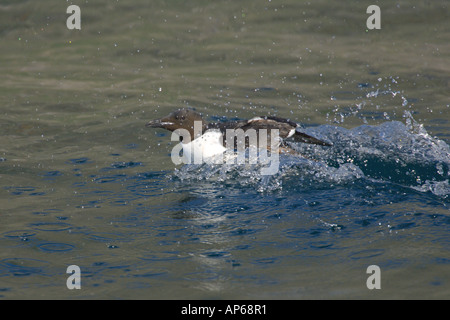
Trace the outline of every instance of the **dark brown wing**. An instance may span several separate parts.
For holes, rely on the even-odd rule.
[[[297,131],[295,131],[295,133],[292,137],[294,141],[299,142],[324,146],[331,146],[333,145],[328,143],[313,137],[301,132]]]
[[[207,129],[217,129],[221,131],[224,137],[224,147],[226,144],[226,129],[242,129],[246,135],[245,140],[245,146],[247,147],[251,144],[259,142],[252,142],[251,137],[254,137],[252,130],[258,135],[258,141],[260,141],[260,129],[265,129],[267,134],[267,146],[270,147],[271,130],[278,130],[280,139],[293,138],[294,141],[325,146],[331,146],[331,144],[325,142],[301,132],[297,131],[298,125],[290,120],[273,116],[265,116],[263,117],[258,117],[248,120],[242,120],[223,122],[211,123],[207,125]],[[238,142],[236,137],[233,136],[235,148],[236,148]],[[279,145],[282,141],[277,141]]]
[[[254,118],[248,121],[247,124],[243,125],[241,128],[245,131],[249,129],[254,129],[258,131],[262,129],[266,129],[268,136],[270,136],[270,132],[275,129],[279,131],[279,137],[284,139],[290,136],[297,126],[296,124],[289,121],[285,119],[272,117],[257,117],[259,118]]]

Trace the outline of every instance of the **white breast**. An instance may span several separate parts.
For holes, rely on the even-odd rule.
[[[183,150],[183,155],[188,163],[193,163],[200,164],[212,157],[223,154],[226,149],[223,145],[223,137],[221,131],[215,131],[209,130],[201,136],[186,144],[182,144]]]

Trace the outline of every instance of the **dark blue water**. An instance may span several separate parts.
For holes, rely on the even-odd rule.
[[[431,136],[407,114],[405,123],[390,121],[374,126],[364,125],[351,129],[329,125],[307,128],[305,132],[332,142],[332,148],[306,145],[292,145],[306,157],[282,156],[278,173],[262,177],[258,165],[185,165],[172,170],[147,171],[146,161],[113,161],[93,174],[82,173],[96,161],[87,157],[67,159],[68,171],[46,171],[37,176],[47,184],[70,181],[67,194],[45,207],[38,206],[27,213],[28,221],[19,228],[2,232],[0,238],[4,258],[0,262],[0,295],[4,297],[28,297],[31,290],[33,297],[174,298],[354,298],[367,297],[390,298],[448,298],[450,293],[450,210],[450,149],[447,143]],[[45,199],[50,192],[49,188],[30,186],[5,186],[10,198],[26,196]],[[67,265],[79,264],[82,274],[82,290],[69,291],[65,285]],[[366,287],[367,267],[374,264],[381,268],[382,289],[375,292]],[[120,159],[122,154],[112,154],[113,159]]]
[[[2,1],[0,5],[0,70],[0,299],[94,298],[133,299],[271,299],[375,298],[448,299],[450,295],[450,134],[449,125],[448,0],[380,2],[381,30],[367,30],[367,9],[374,1],[341,2],[317,1],[148,1],[80,1],[82,30],[66,29],[68,1]],[[210,121],[276,115],[307,124],[304,132],[333,143],[333,147],[292,145],[303,157],[282,155],[275,175],[261,175],[262,165],[226,165],[175,166],[170,159],[170,135],[162,130],[145,128],[146,122],[185,106],[197,108]],[[81,289],[68,289],[66,269],[73,264],[81,269]],[[381,289],[370,290],[366,284],[369,265],[380,267]]]

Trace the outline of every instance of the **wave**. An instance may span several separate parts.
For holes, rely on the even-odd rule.
[[[443,141],[429,135],[421,124],[417,123],[409,113],[405,113],[406,122],[390,121],[375,125],[362,125],[351,129],[330,125],[325,125],[304,129],[305,133],[332,142],[334,146],[328,148],[312,145],[291,143],[291,147],[304,156],[280,155],[278,171],[272,175],[261,175],[261,164],[232,164],[216,165],[210,164],[186,165],[174,171],[172,178],[183,182],[205,180],[227,186],[251,187],[261,192],[291,189],[329,188],[338,185],[343,186],[360,182],[365,183],[390,183],[421,192],[429,192],[441,198],[448,199],[450,194],[450,146]]]

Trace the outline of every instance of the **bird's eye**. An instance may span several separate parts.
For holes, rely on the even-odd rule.
[[[180,136],[179,139],[180,142],[184,141],[183,140],[183,136]]]
[[[185,120],[185,116],[181,116],[181,120]]]

